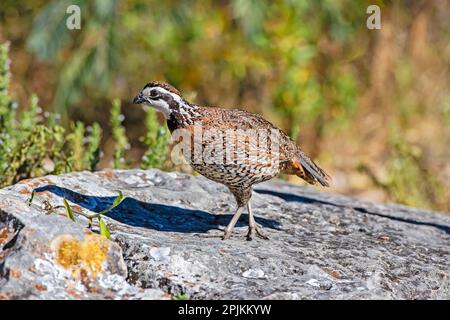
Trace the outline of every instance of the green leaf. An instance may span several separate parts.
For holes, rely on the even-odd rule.
[[[173,295],[171,299],[174,300],[189,300],[189,296],[185,293],[178,293],[174,295]]]
[[[114,201],[112,205],[106,209],[100,212],[99,214],[105,214],[107,213],[119,205],[126,198],[120,190],[117,190],[115,191],[119,193],[119,195]]]
[[[65,197],[63,199],[64,205],[66,209],[66,213],[69,218],[73,221],[75,221],[75,220],[72,210]]]
[[[106,224],[102,218],[99,218],[99,220],[100,234],[104,236],[108,239],[110,239],[110,232]]]
[[[32,203],[35,195],[35,190],[33,190],[30,197],[27,201],[28,206],[31,206]]]

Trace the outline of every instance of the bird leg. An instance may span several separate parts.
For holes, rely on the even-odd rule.
[[[245,208],[244,206],[241,206],[239,207],[226,228],[225,228],[223,237],[221,238],[224,240],[229,238],[232,231],[235,225],[239,219],[242,213]]]
[[[252,210],[250,200],[247,204],[248,211],[249,217],[249,226],[247,236],[247,240],[249,241],[253,240],[253,237],[255,234],[261,238],[267,240],[269,240],[269,238],[260,232],[260,230],[254,218],[254,216]]]

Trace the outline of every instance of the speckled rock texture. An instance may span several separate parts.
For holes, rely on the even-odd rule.
[[[450,299],[450,215],[419,210],[397,205],[379,205],[289,184],[276,180],[258,185],[253,193],[252,203],[257,220],[270,240],[257,239],[246,242],[247,214],[242,216],[231,238],[225,242],[220,239],[221,231],[229,221],[235,208],[234,198],[225,187],[201,177],[155,170],[116,170],[92,173],[84,172],[26,180],[0,191],[0,299],[169,299],[175,294],[186,293],[190,299]],[[49,208],[62,205],[65,196],[74,212],[99,212],[112,204],[117,194],[116,190],[120,190],[128,197],[104,218],[111,232],[111,242],[98,235],[98,226],[88,229],[88,219],[76,214],[76,223],[67,217],[63,208],[49,214]],[[36,194],[31,207],[26,202],[34,188]]]

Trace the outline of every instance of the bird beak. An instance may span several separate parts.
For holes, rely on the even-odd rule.
[[[139,93],[133,100],[133,104],[140,104],[144,102],[145,102],[145,101],[142,96],[142,93]]]

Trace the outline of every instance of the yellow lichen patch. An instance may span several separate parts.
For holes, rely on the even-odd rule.
[[[105,237],[92,234],[85,236],[85,241],[82,242],[82,246],[80,252],[81,261],[87,265],[92,273],[96,274],[102,271],[103,265],[107,258],[108,241]]]
[[[80,259],[79,254],[81,245],[81,241],[77,238],[71,235],[60,235],[52,241],[51,247],[54,251],[56,255],[56,259],[63,267],[67,269],[73,267],[71,266],[76,266],[80,265]]]
[[[107,258],[108,240],[104,237],[93,234],[86,235],[83,240],[68,234],[64,234],[55,238],[51,243],[51,247],[55,254],[56,261],[62,266],[72,272],[75,277],[79,277],[83,274],[87,274],[94,277],[99,273],[103,271],[104,264]]]

